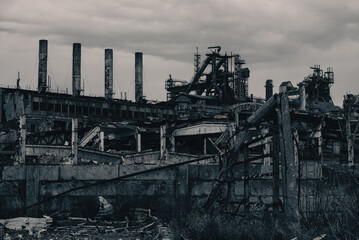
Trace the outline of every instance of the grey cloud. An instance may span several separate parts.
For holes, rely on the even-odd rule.
[[[254,0],[250,1],[232,0],[217,1],[217,0],[198,1],[182,0],[151,0],[141,1],[125,0],[49,1],[35,0],[31,1],[21,0],[16,1],[2,0],[0,19],[0,31],[20,36],[36,38],[49,38],[50,43],[70,46],[74,42],[82,42],[86,48],[104,48],[109,47],[131,53],[138,51],[142,51],[146,54],[160,57],[167,60],[175,60],[188,63],[191,59],[196,46],[200,47],[201,52],[205,52],[207,47],[211,45],[222,45],[224,51],[240,53],[250,64],[256,64],[264,68],[292,66],[307,60],[306,65],[311,65],[313,61],[322,60],[314,55],[329,52],[334,55],[335,49],[339,49],[349,41],[358,42],[359,28],[359,5],[356,0],[333,1],[291,0],[274,0],[270,1]]]

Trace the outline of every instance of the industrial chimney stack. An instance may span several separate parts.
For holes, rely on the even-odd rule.
[[[266,94],[265,96],[266,100],[270,99],[273,95],[273,80],[269,79],[267,81],[266,79],[266,84],[265,86],[266,90]]]
[[[48,41],[46,40],[40,40],[39,43],[39,56],[38,75],[38,92],[43,93],[41,92],[45,92],[47,88],[47,65],[48,45]]]
[[[112,99],[113,93],[113,49],[105,49],[105,98],[108,99]]]
[[[82,90],[81,87],[81,43],[73,43],[73,59],[72,78],[72,90],[73,96],[80,96]]]
[[[143,56],[142,52],[136,52],[135,55],[135,101],[138,102],[143,98]]]

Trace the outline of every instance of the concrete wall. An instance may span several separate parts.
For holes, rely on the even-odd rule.
[[[212,191],[219,173],[219,165],[188,164],[172,168],[139,175],[116,181],[111,181],[107,183],[74,191],[41,205],[39,209],[48,214],[61,210],[69,215],[93,217],[98,203],[97,196],[104,196],[114,207],[118,215],[124,214],[130,208],[136,207],[151,208],[158,216],[165,216],[183,214],[189,204],[202,203]],[[23,207],[27,201],[42,200],[77,187],[84,186],[98,181],[111,179],[152,168],[159,165],[141,165],[82,165],[74,166],[70,165],[52,166],[41,165],[23,166],[10,166],[3,169],[0,184],[0,218],[9,217],[15,209]],[[309,214],[318,210],[319,203],[321,207],[334,206],[332,202],[337,202],[341,199],[351,199],[355,193],[352,189],[353,185],[344,169],[339,178],[328,182],[336,173],[331,170],[326,170],[314,164],[302,165],[300,183],[301,181],[300,209]],[[261,164],[256,166],[249,166],[249,193],[250,211],[262,211],[268,208],[272,202],[272,196],[273,182],[271,177],[261,176]],[[230,185],[224,185],[224,191],[229,188],[230,194],[229,202],[235,209],[244,196],[243,166],[236,166],[233,170],[233,180]],[[280,197],[282,200],[282,184],[280,179]],[[243,211],[243,205],[238,209]],[[37,193],[33,191],[29,191],[34,188]],[[31,210],[26,212],[31,215]]]

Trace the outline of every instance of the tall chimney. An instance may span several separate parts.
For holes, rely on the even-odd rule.
[[[112,99],[113,91],[113,50],[111,49],[105,49],[105,98],[108,99]]]
[[[272,97],[273,93],[273,80],[269,79],[267,80],[266,81],[266,86],[265,84],[266,92],[266,97],[265,95],[266,100],[270,99]]]
[[[38,75],[38,92],[43,93],[41,92],[45,92],[47,88],[47,65],[48,45],[48,41],[46,40],[40,40],[39,43],[39,56]]]
[[[81,43],[73,43],[73,58],[72,77],[72,92],[73,96],[79,96],[81,92]]]
[[[138,102],[142,99],[143,95],[143,56],[142,52],[136,52],[135,55],[135,101]]]
[[[298,84],[299,86],[299,96],[300,104],[299,109],[302,110],[306,110],[306,84],[303,82],[302,82]]]

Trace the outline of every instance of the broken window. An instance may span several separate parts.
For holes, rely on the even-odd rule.
[[[41,102],[40,105],[40,111],[46,111],[47,109],[47,104],[43,102]]]
[[[88,114],[88,107],[83,107],[83,115],[87,116]]]
[[[90,115],[95,115],[95,108],[94,107],[90,107]]]
[[[68,111],[68,105],[64,104],[62,106],[62,113],[66,113],[67,115]]]
[[[50,103],[48,105],[48,111],[53,111],[54,109],[54,104]]]
[[[76,113],[77,115],[81,115],[82,113],[82,107],[80,106],[76,106]]]
[[[55,112],[61,112],[61,104],[55,104]]]
[[[32,110],[34,111],[38,111],[39,109],[39,103],[37,102],[33,102],[32,105]]]
[[[73,105],[69,105],[69,114],[74,114],[75,112],[75,106]]]

